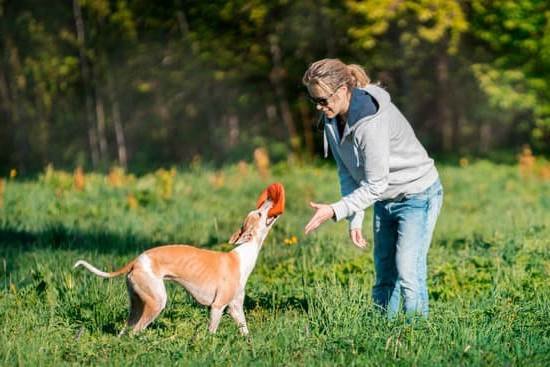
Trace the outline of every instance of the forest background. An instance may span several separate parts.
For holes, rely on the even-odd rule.
[[[220,165],[250,158],[255,147],[266,147],[272,160],[292,159],[307,160],[318,155],[321,139],[315,127],[317,113],[306,97],[301,78],[311,61],[331,56],[364,66],[371,78],[388,90],[430,153],[441,157],[486,156],[498,157],[502,151],[516,153],[528,146],[537,155],[547,155],[550,149],[550,3],[542,0],[460,0],[288,1],[208,1],[82,0],[46,2],[31,0],[0,0],[0,173],[36,174],[50,164],[56,168],[106,171],[115,165],[139,174],[159,167],[202,161]]]
[[[0,0],[0,324],[0,365],[173,365],[425,366],[550,366],[550,108],[550,2],[541,0],[442,0],[296,1],[72,0],[58,1]],[[322,136],[316,125],[319,117],[300,80],[309,63],[328,56],[364,66],[373,81],[385,87],[435,161],[446,194],[428,258],[430,319],[413,324],[402,316],[389,321],[370,300],[375,278],[372,253],[372,210],[366,210],[363,233],[369,244],[366,251],[356,249],[349,240],[346,221],[327,224],[307,237],[302,231],[312,214],[309,201],[333,202],[341,198],[333,159],[321,160]],[[181,288],[167,281],[168,305],[156,321],[137,337],[117,338],[126,321],[128,300],[123,279],[103,280],[72,266],[82,258],[105,270],[115,270],[151,246],[173,243],[192,244],[205,249],[231,251],[227,240],[256,202],[259,193],[272,181],[285,184],[287,209],[268,237],[247,286],[245,309],[251,337],[242,339],[235,324],[225,314],[216,335],[207,333],[208,309],[197,305]]]

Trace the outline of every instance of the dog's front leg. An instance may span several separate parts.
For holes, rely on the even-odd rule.
[[[211,333],[215,333],[218,327],[225,305],[221,307],[212,305],[211,307],[210,314],[210,319],[209,330]]]
[[[230,314],[237,324],[242,335],[248,335],[248,330],[243,308],[244,300],[244,292],[240,293],[229,305],[229,312]]]

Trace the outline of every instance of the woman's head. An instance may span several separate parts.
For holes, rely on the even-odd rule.
[[[338,59],[323,59],[312,63],[304,75],[302,82],[308,89],[309,94],[319,110],[323,111],[327,117],[332,118],[341,113],[347,113],[351,92],[353,88],[366,86],[370,81],[365,71],[361,66],[353,64],[347,65]]]

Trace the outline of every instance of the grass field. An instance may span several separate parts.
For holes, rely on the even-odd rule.
[[[1,186],[0,207],[0,365],[293,365],[351,365],[370,366],[393,365],[441,365],[550,366],[550,181],[528,174],[521,175],[518,165],[500,165],[486,161],[464,162],[460,165],[439,165],[446,198],[429,255],[429,278],[431,313],[429,320],[409,323],[402,318],[389,321],[377,312],[369,296],[373,281],[371,211],[367,211],[364,233],[369,241],[368,251],[356,250],[347,238],[346,222],[324,224],[314,235],[304,237],[303,228],[312,213],[307,204],[312,199],[327,203],[338,199],[338,185],[334,167],[279,164],[271,167],[270,176],[262,180],[252,165],[240,164],[217,170],[196,165],[183,170],[162,170],[136,178],[115,170],[109,175],[67,173],[48,169],[36,180],[5,179]],[[147,248],[164,243],[185,243],[226,251],[232,248],[226,241],[254,205],[259,192],[273,180],[285,184],[287,195],[287,209],[266,241],[248,285],[245,305],[251,338],[242,338],[229,315],[223,316],[217,335],[207,333],[208,311],[175,285],[168,285],[168,305],[158,319],[141,335],[116,338],[127,317],[127,297],[123,278],[104,280],[82,270],[71,270],[76,259],[83,258],[103,269],[114,270]]]

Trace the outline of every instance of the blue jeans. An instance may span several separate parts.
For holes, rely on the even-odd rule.
[[[405,314],[419,314],[427,317],[429,308],[427,284],[427,256],[432,236],[442,203],[443,197],[443,189],[439,179],[422,193],[406,195],[399,200],[388,200],[375,203],[373,228],[374,232],[374,259],[376,279],[372,294],[374,302],[385,310],[391,318],[399,312],[402,297]]]

